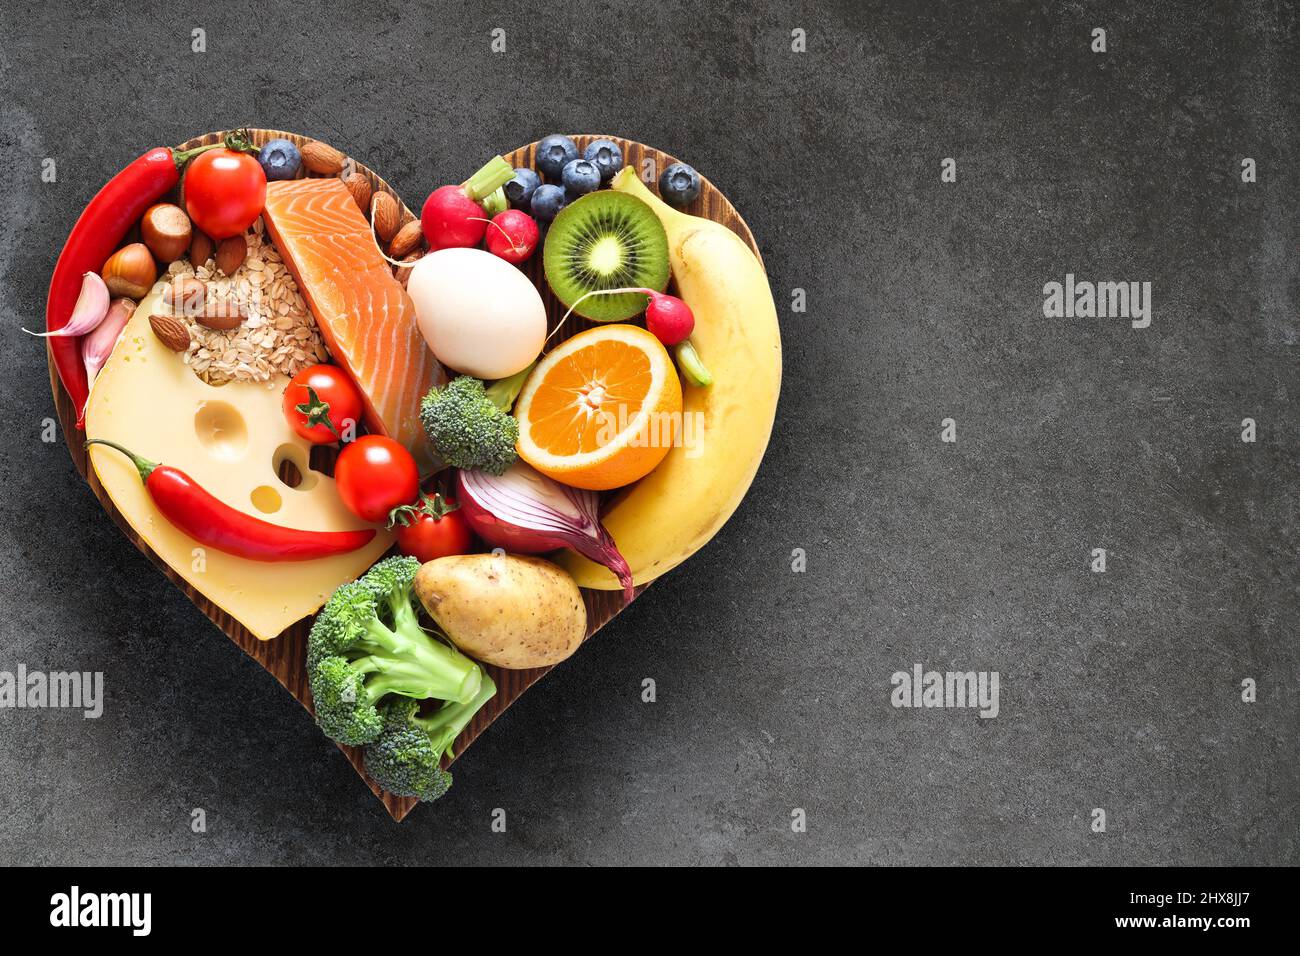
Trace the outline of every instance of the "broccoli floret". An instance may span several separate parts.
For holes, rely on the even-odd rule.
[[[332,656],[321,659],[309,674],[318,724],[331,738],[347,744],[358,745],[377,738],[382,730],[382,718],[376,707],[377,700],[371,693],[380,691],[378,681],[368,689],[366,682],[368,672],[362,669],[368,664],[360,665],[344,657]]]
[[[421,562],[409,557],[391,557],[376,564],[365,576],[336,590],[319,614],[309,636],[308,671],[319,725],[330,737],[345,744],[360,745],[378,738],[384,726],[379,706],[389,694],[420,700],[430,698],[465,703],[474,700],[481,690],[482,668],[457,650],[433,638],[420,627],[411,586]]]
[[[476,713],[495,693],[495,683],[484,673],[479,692],[473,700],[465,703],[448,702],[426,717],[417,716],[419,705],[417,701],[395,698],[385,704],[382,710],[383,730],[378,738],[365,748],[365,770],[382,788],[395,795],[417,797],[424,801],[432,801],[444,795],[452,783],[452,775],[440,767],[443,756],[450,754],[454,741]]]
[[[420,420],[434,448],[445,463],[458,468],[484,471],[494,475],[501,475],[517,458],[518,423],[508,412],[492,400],[481,381],[470,376],[459,376],[442,388],[433,388],[423,398],[420,409]]]

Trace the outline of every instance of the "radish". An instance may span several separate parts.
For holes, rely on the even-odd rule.
[[[681,298],[647,288],[631,287],[602,290],[593,290],[580,297],[564,316],[566,320],[576,307],[586,298],[596,295],[610,295],[632,293],[640,293],[649,296],[649,303],[645,311],[646,327],[664,346],[673,346],[689,338],[694,328],[695,321],[692,310]]]
[[[453,247],[474,248],[483,241],[486,228],[485,214],[481,202],[514,177],[514,170],[501,156],[496,156],[461,185],[447,185],[432,191],[422,208],[421,223],[431,251]]]
[[[492,218],[486,237],[486,249],[494,255],[516,265],[526,261],[534,252],[538,244],[540,235],[538,225],[532,217],[520,210],[512,209],[500,213]]]
[[[646,325],[648,330],[666,346],[673,346],[685,340],[691,335],[695,323],[693,313],[687,304],[680,298],[665,294],[646,290],[651,300],[646,311]]]

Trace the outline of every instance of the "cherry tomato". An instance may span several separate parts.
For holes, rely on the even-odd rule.
[[[466,518],[455,501],[436,494],[431,497],[424,494],[418,504],[401,507],[393,511],[390,517],[390,527],[395,527],[398,547],[402,553],[426,562],[437,558],[470,553],[472,537]]]
[[[190,161],[185,173],[183,190],[186,209],[193,223],[215,241],[241,234],[263,213],[267,185],[265,173],[253,155],[223,148],[201,153]]]
[[[336,366],[322,364],[308,367],[300,371],[286,387],[282,402],[282,410],[287,422],[297,435],[314,444],[328,444],[355,437],[362,413],[362,399],[359,391],[345,373]]]
[[[339,495],[345,506],[362,520],[376,522],[385,521],[393,509],[413,502],[420,496],[418,466],[410,453],[396,441],[380,435],[366,435],[344,446],[335,464],[334,477]]]

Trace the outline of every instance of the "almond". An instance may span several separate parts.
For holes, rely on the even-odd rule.
[[[173,311],[186,315],[197,315],[203,311],[206,294],[206,284],[192,276],[181,276],[173,279],[163,290],[162,299],[165,304],[171,307]]]
[[[226,276],[232,275],[243,263],[247,254],[247,241],[243,235],[237,235],[222,240],[217,246],[215,256],[215,263],[218,270]]]
[[[345,179],[345,183],[361,211],[365,214],[369,210],[371,201],[372,189],[364,175],[354,172]]]
[[[394,237],[389,247],[389,255],[395,258],[402,258],[417,248],[423,239],[422,225],[420,219],[415,219],[403,226]]]
[[[410,253],[401,259],[402,265],[394,266],[394,273],[403,289],[407,288],[409,277],[412,270],[411,266],[425,255],[423,250]]]
[[[374,227],[381,240],[386,243],[393,239],[398,230],[402,213],[396,200],[390,194],[381,191],[373,195],[371,210]]]
[[[180,320],[172,316],[157,314],[152,314],[148,320],[154,333],[161,343],[174,352],[184,352],[189,348],[191,337],[187,326]]]
[[[242,323],[246,316],[238,302],[229,298],[209,297],[201,314],[195,317],[198,323],[208,328],[220,331],[226,331],[236,328]]]
[[[213,255],[215,250],[213,240],[199,229],[193,229],[193,236],[189,251],[189,258],[191,263],[196,269],[202,267]]]
[[[310,172],[326,175],[335,175],[342,170],[345,160],[345,156],[333,147],[319,141],[309,141],[299,148],[303,163]]]

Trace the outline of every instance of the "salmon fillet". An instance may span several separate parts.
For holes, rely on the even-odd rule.
[[[349,374],[364,395],[368,430],[389,436],[408,448],[419,459],[427,461],[430,453],[418,416],[420,400],[431,386],[444,383],[447,376],[426,345],[418,329],[414,305],[379,252],[371,228],[346,186],[335,177],[271,182],[267,188],[264,217],[270,235],[285,260],[313,314],[334,362]]]

